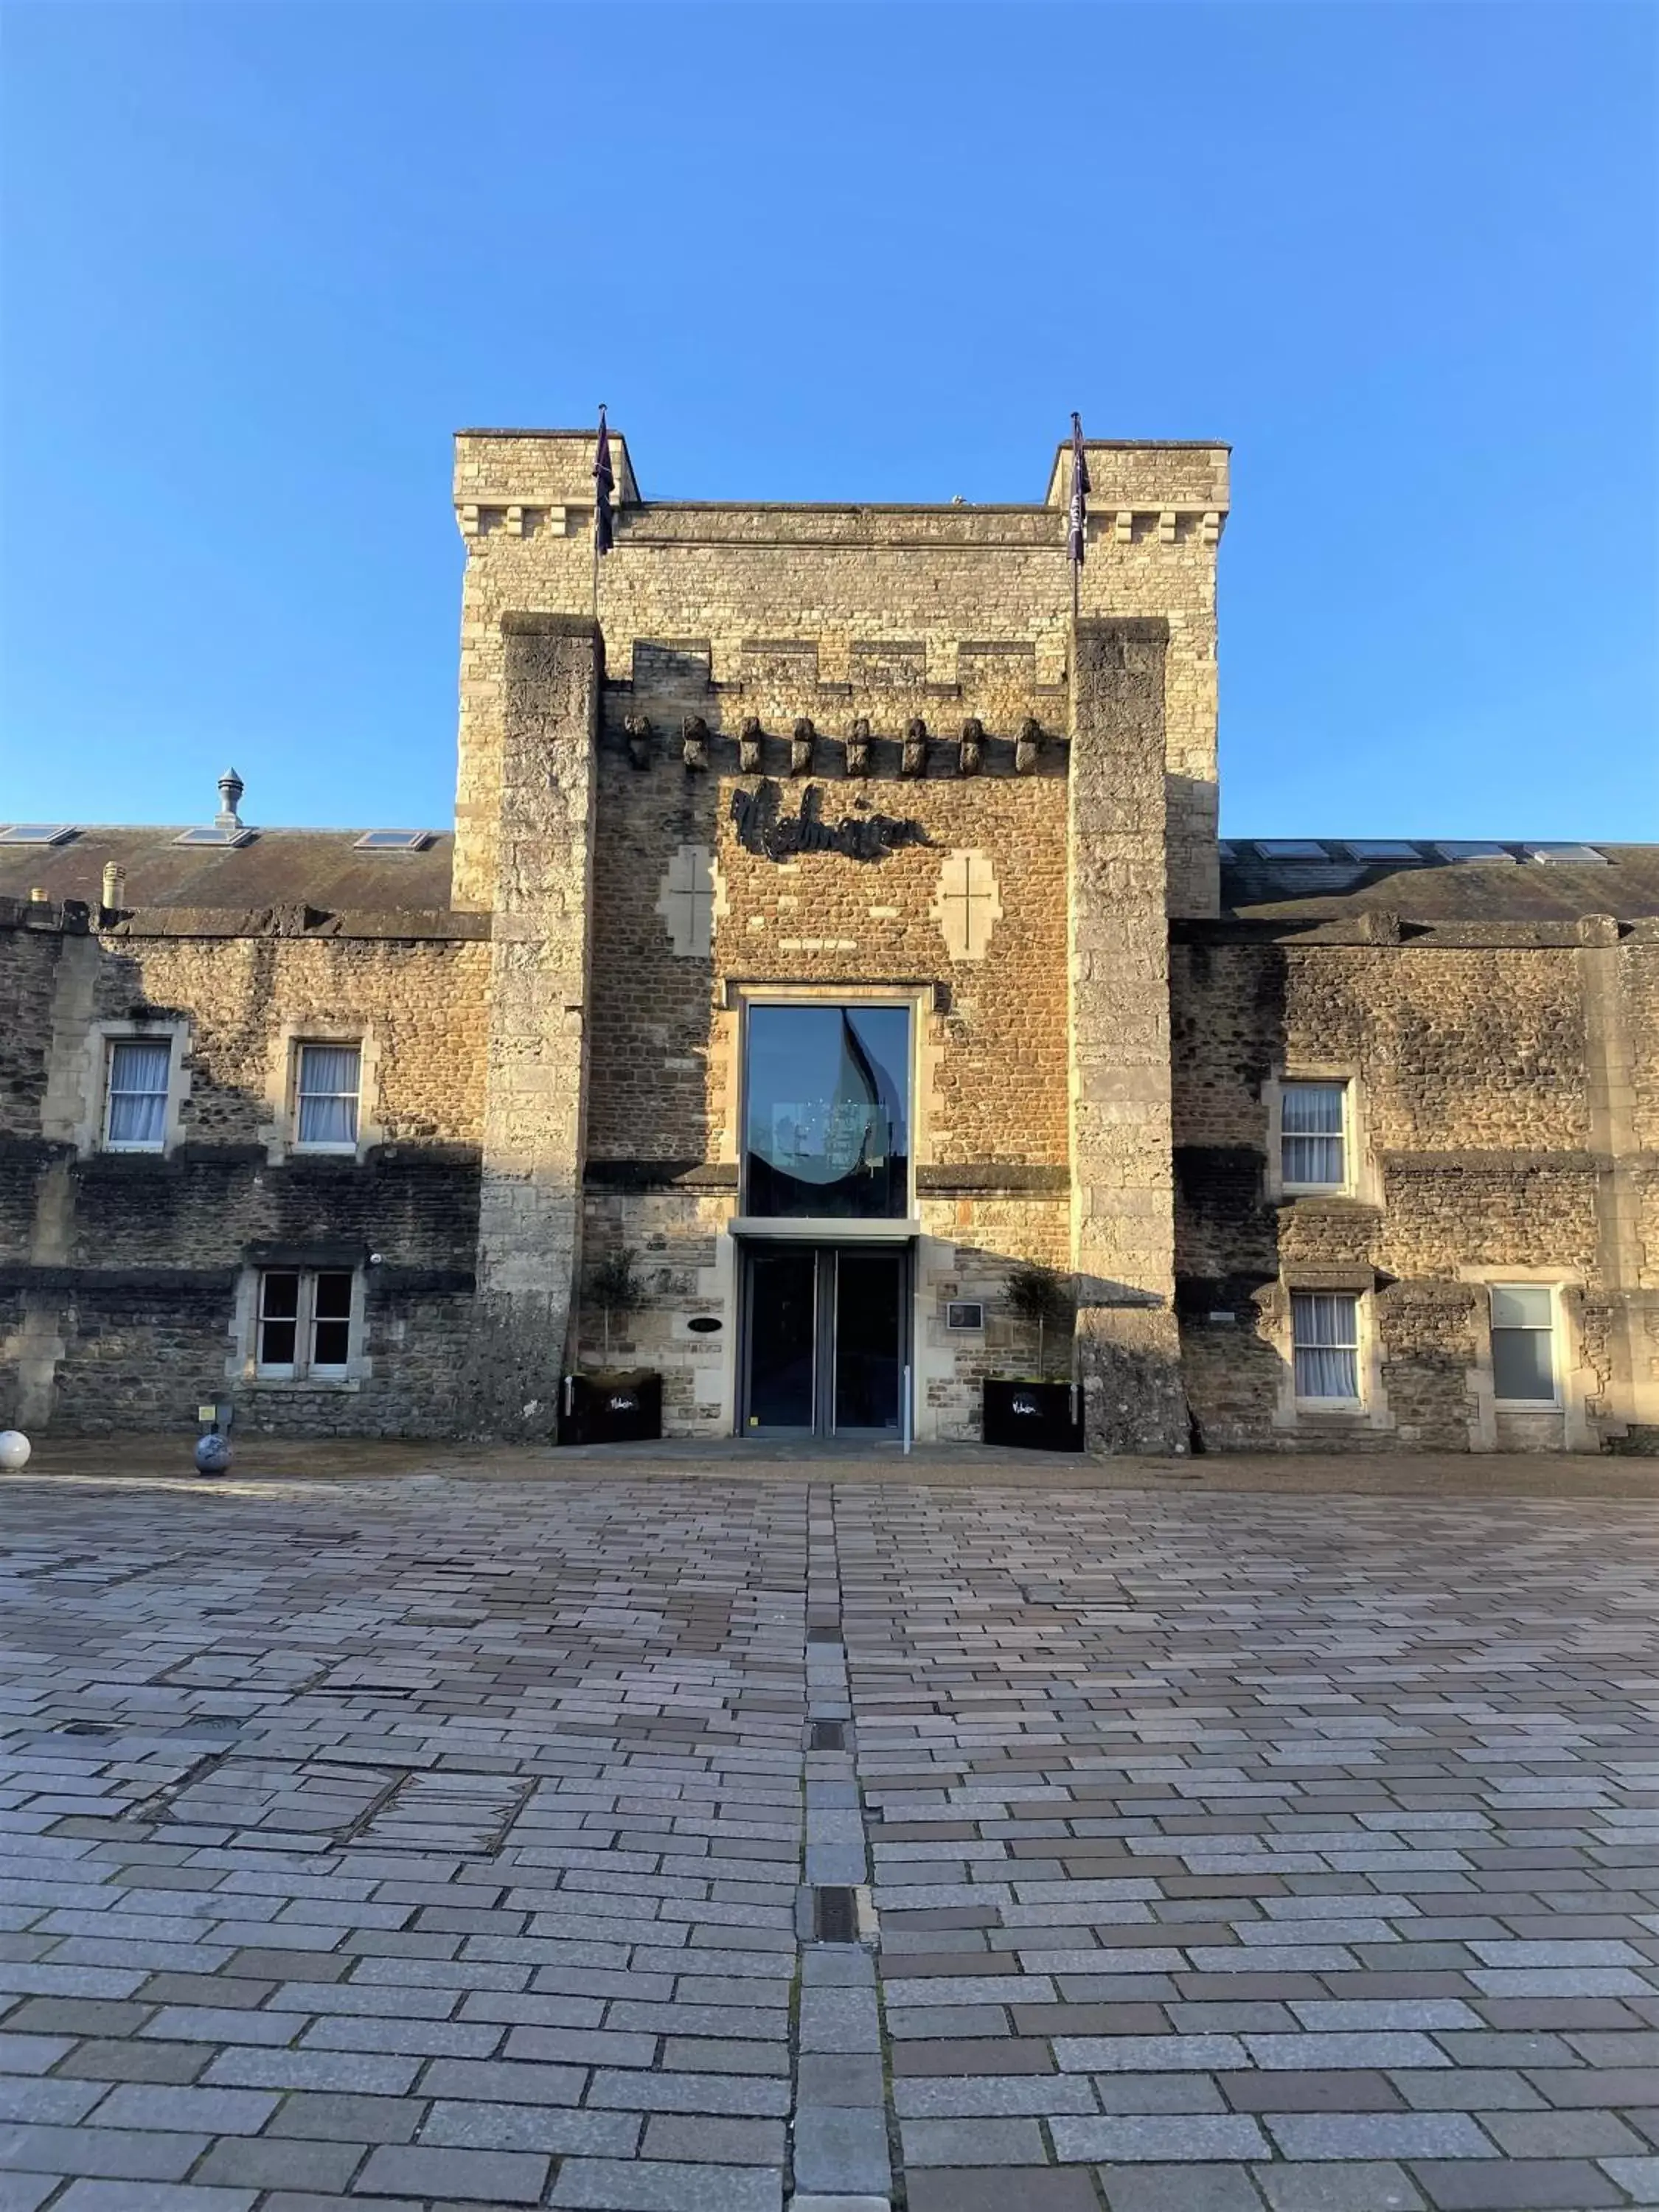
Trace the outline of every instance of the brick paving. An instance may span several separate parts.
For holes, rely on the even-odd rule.
[[[0,1485],[0,2212],[449,2212],[520,2205],[671,2212],[1566,2212],[1659,2203],[1659,1516],[1629,1498],[1237,1492],[842,1476],[789,1464],[770,1481],[593,1466],[551,1484],[442,1471],[367,1480],[181,1484],[27,1476]]]

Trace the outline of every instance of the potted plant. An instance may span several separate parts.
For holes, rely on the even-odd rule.
[[[1050,1342],[1069,1342],[1075,1316],[1075,1291],[1072,1280],[1051,1267],[1024,1262],[1010,1271],[1004,1298],[1009,1312],[1037,1338],[1037,1374],[984,1379],[981,1431],[985,1443],[1061,1450],[1082,1449],[1082,1425],[1074,1411],[1074,1395],[1071,1383],[1049,1379]]]
[[[574,1373],[567,1378],[560,1441],[570,1444],[648,1440],[661,1436],[661,1376],[643,1370],[612,1370],[611,1364],[611,1338],[613,1322],[638,1310],[646,1302],[647,1286],[639,1272],[637,1252],[625,1245],[612,1250],[590,1269],[586,1284],[586,1304],[602,1316],[603,1365],[596,1373]]]

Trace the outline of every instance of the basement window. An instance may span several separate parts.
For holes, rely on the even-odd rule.
[[[1494,1397],[1498,1404],[1537,1409],[1558,1402],[1555,1351],[1555,1298],[1549,1284],[1491,1285],[1491,1331]]]
[[[1324,1406],[1354,1406],[1359,1403],[1358,1354],[1358,1297],[1351,1293],[1294,1292],[1291,1298],[1295,1395],[1299,1401]]]
[[[354,1353],[355,1275],[349,1269],[264,1269],[258,1276],[254,1371],[260,1379],[341,1381],[348,1377]]]

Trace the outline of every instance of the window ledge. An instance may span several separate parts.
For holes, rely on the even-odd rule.
[[[920,1218],[903,1217],[755,1217],[740,1215],[732,1218],[726,1225],[732,1237],[823,1244],[872,1242],[894,1243],[908,1243],[923,1233]]]
[[[246,1386],[262,1392],[283,1393],[307,1392],[356,1393],[362,1389],[362,1378],[355,1376],[307,1376],[300,1377],[254,1375],[242,1378]]]

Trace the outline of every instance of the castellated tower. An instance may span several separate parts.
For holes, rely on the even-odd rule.
[[[599,1364],[604,1317],[580,1294],[607,1253],[635,1255],[653,1295],[627,1328],[634,1357],[665,1373],[666,1425],[686,1434],[902,1428],[935,1437],[972,1434],[980,1376],[1009,1358],[1004,1289],[1011,1266],[1036,1261],[1077,1278],[1080,1308],[1066,1361],[1096,1448],[1176,1451],[1187,1443],[1174,1319],[1168,921],[1217,911],[1215,558],[1228,504],[1226,447],[1091,442],[1089,539],[1075,620],[1066,534],[1070,454],[1062,447],[1041,505],[913,507],[648,501],[616,435],[615,550],[595,567],[593,434],[471,431],[458,437],[453,496],[466,548],[453,905],[492,915],[489,1058],[479,1256],[481,1419],[535,1434],[568,1365]]]

